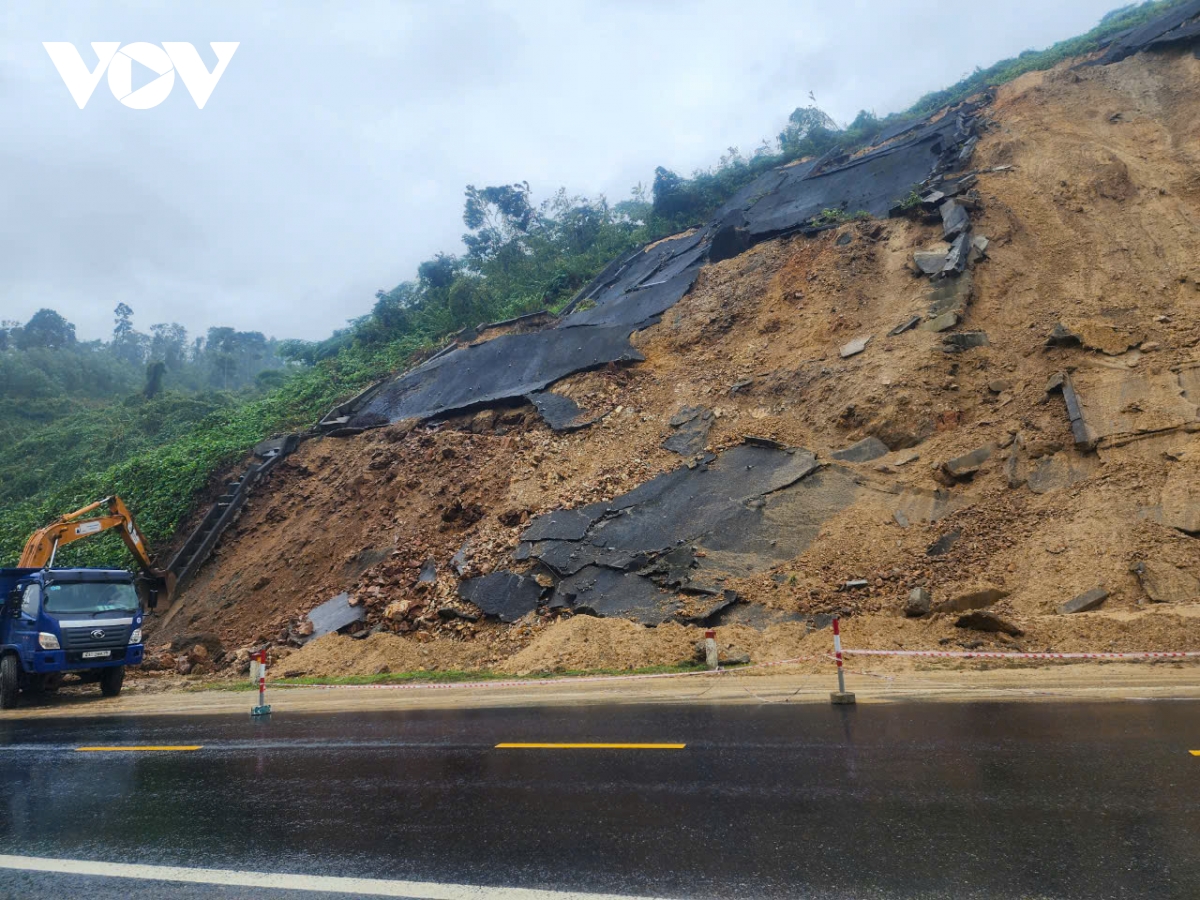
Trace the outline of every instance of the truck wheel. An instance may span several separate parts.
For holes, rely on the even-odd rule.
[[[20,671],[20,665],[18,657],[14,653],[9,653],[0,658],[0,708],[11,709],[16,707],[18,698]]]
[[[103,669],[100,678],[100,685],[103,696],[110,697],[114,697],[119,694],[122,686],[125,672],[125,666],[117,666]]]

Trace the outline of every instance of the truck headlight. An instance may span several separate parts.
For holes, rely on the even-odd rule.
[[[56,650],[60,649],[60,644],[57,636],[51,633],[41,632],[38,636],[38,643],[41,648],[47,650]]]
[[[142,638],[142,630],[140,627],[134,629],[131,633],[129,639],[129,644],[136,644],[141,642]]]

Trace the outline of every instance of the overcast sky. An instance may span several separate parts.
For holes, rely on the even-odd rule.
[[[558,187],[619,201],[660,164],[684,174],[712,164],[729,145],[750,152],[814,92],[820,105],[844,124],[862,107],[881,115],[907,107],[926,91],[947,86],[974,68],[1087,30],[1118,0],[1009,0],[1003,5],[922,0],[714,0],[280,3],[238,2],[57,3],[8,0],[0,9],[0,317],[24,321],[41,306],[56,308],[77,324],[80,338],[109,337],[116,303],[130,304],[138,328],[176,320],[195,333],[217,323],[284,337],[321,338],[372,307],[374,291],[410,278],[418,262],[441,250],[459,249],[463,187],[528,180],[540,199]],[[209,41],[237,41],[241,44],[202,111],[179,79],[162,105],[138,111],[118,103],[105,77],[80,111],[41,42],[73,41],[89,69],[97,65],[90,41],[191,42],[211,70],[216,60]],[[134,89],[154,77],[134,63]]]

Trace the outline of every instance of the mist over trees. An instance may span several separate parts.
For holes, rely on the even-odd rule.
[[[211,327],[205,335],[192,338],[179,323],[154,323],[145,334],[135,327],[134,311],[123,302],[114,309],[114,325],[111,340],[79,341],[74,325],[54,309],[43,308],[24,323],[9,320],[0,322],[0,407],[5,415],[0,428],[0,438],[9,435],[13,429],[51,421],[68,412],[107,401],[132,401],[173,391],[185,394],[257,392],[277,385],[287,363],[277,353],[280,342],[259,332],[244,332],[228,327]]]

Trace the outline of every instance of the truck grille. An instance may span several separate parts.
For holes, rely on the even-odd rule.
[[[112,650],[124,649],[127,644],[132,625],[109,625],[104,626],[69,628],[62,628],[63,642],[63,649],[67,651]],[[94,636],[92,632],[104,632],[102,637]]]

